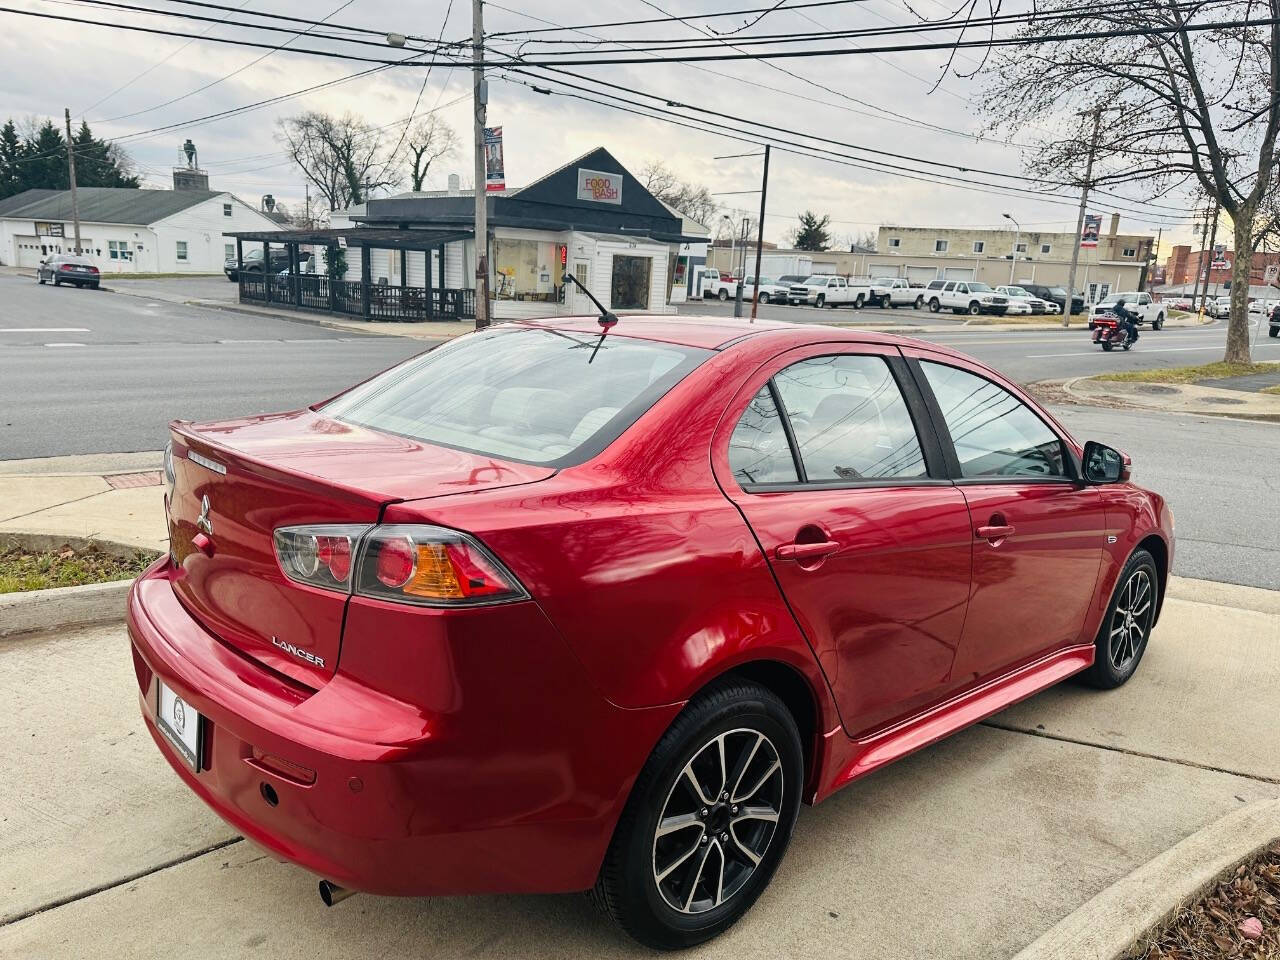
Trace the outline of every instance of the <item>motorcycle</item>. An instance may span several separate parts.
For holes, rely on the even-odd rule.
[[[1098,316],[1094,320],[1095,326],[1092,337],[1092,342],[1101,346],[1104,351],[1110,351],[1116,346],[1120,346],[1123,350],[1128,351],[1136,340],[1120,322],[1119,318],[1112,314]]]

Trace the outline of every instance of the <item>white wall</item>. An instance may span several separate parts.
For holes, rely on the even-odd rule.
[[[222,235],[226,232],[255,231],[278,231],[282,226],[239,200],[230,193],[222,193],[151,225],[158,253],[156,270],[160,272],[221,273],[226,256],[225,244],[234,244],[234,239]],[[187,243],[187,260],[177,260],[177,245],[180,241]],[[230,204],[230,216],[224,212],[224,205]]]

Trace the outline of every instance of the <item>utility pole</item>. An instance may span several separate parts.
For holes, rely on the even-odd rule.
[[[1205,270],[1205,282],[1201,294],[1201,312],[1203,312],[1208,293],[1209,279],[1212,269],[1213,260],[1219,216],[1219,203],[1215,198],[1211,215],[1211,231],[1208,243],[1208,252],[1209,260]]]
[[[1199,224],[1202,242],[1198,258],[1195,265],[1195,275],[1191,300],[1192,307],[1194,311],[1196,301],[1200,293],[1201,276],[1203,272],[1207,285],[1207,271],[1203,270],[1204,264],[1204,257],[1209,227],[1208,223],[1210,212],[1208,197],[1206,195],[1206,204],[1203,224]]]
[[[762,181],[760,209],[757,227],[757,238],[755,268],[755,285],[753,289],[753,297],[751,309],[751,321],[756,320],[761,280],[761,263],[764,225],[770,155],[770,145],[766,144],[764,148],[764,155]]]
[[[309,181],[304,182],[305,198],[305,207],[304,220],[307,229],[312,229],[310,209]]]
[[[77,182],[69,108],[64,108],[65,114],[69,179],[74,227],[74,250],[76,255],[81,255],[81,234],[78,210]]]
[[[741,236],[742,243],[738,261],[735,269],[738,277],[735,290],[734,319],[742,317],[742,304],[744,292],[746,252],[749,227],[749,217],[744,216],[739,232]],[[757,287],[759,278],[757,277]]]
[[[1081,196],[1074,242],[1072,244],[1072,255],[1063,312],[1063,327],[1068,327],[1072,310],[1083,228],[1094,160],[1100,134],[1101,106],[1086,112],[1092,114],[1094,122]]]
[[[483,0],[472,0],[472,41],[474,122],[473,126],[475,195],[474,220],[474,242],[476,254],[476,284],[475,313],[476,329],[486,328],[490,322],[490,310],[487,256],[488,252],[486,191],[486,158],[484,132],[487,115],[487,86],[482,65],[483,59]]]

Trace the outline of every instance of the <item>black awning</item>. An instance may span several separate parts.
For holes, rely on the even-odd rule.
[[[404,229],[384,229],[351,227],[335,229],[225,232],[224,236],[243,241],[260,242],[275,244],[303,244],[333,246],[343,239],[349,247],[427,251],[447,243],[472,238],[473,230],[460,227],[446,230]]]

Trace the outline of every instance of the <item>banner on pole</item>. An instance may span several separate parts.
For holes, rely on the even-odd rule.
[[[1102,215],[1085,215],[1080,242],[1081,248],[1097,248],[1102,222]]]
[[[503,146],[503,127],[484,127],[485,167],[485,192],[505,190],[505,183]]]
[[[1213,251],[1213,255],[1211,268],[1216,270],[1229,269],[1231,265],[1226,253],[1226,244],[1215,244]]]

